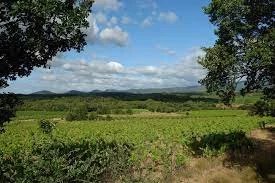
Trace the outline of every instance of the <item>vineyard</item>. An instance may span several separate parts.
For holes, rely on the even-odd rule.
[[[273,123],[272,118],[249,116],[247,111],[241,110],[203,110],[185,111],[174,113],[167,113],[151,112],[145,109],[132,109],[133,113],[129,114],[108,114],[110,119],[101,118],[94,120],[85,120],[69,122],[65,120],[66,112],[62,111],[17,111],[17,117],[7,125],[5,133],[0,135],[1,172],[5,175],[2,181],[12,182],[21,181],[42,182],[46,180],[51,182],[81,182],[85,180],[96,182],[111,180],[126,181],[157,182],[166,180],[178,169],[185,166],[195,156],[211,157],[220,155],[230,150],[240,150],[251,151],[254,145],[247,137],[253,129],[259,128],[259,120],[268,123]],[[38,172],[34,176],[31,171]],[[32,167],[25,170],[24,167]]]

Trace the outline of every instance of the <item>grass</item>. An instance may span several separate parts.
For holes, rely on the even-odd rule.
[[[0,150],[6,154],[17,151],[30,150],[34,143],[44,143],[52,138],[67,142],[77,142],[83,139],[88,139],[92,140],[101,139],[108,141],[126,142],[134,145],[134,149],[130,160],[134,166],[134,172],[138,172],[139,176],[150,175],[150,172],[160,171],[164,174],[171,172],[176,168],[181,166],[187,162],[191,154],[186,145],[186,141],[189,135],[195,134],[228,133],[242,130],[248,133],[252,130],[258,127],[259,120],[270,120],[270,118],[261,118],[248,116],[247,112],[242,110],[201,110],[199,111],[192,111],[181,113],[172,113],[168,114],[154,113],[143,111],[136,112],[132,115],[114,115],[114,121],[87,121],[67,122],[62,120],[64,113],[60,112],[34,111],[19,111],[17,117],[10,123],[6,127],[6,133],[0,135]],[[52,136],[45,135],[39,129],[39,119],[53,119],[57,122],[56,128],[53,132]]]
[[[57,124],[57,128],[54,132],[54,137],[69,140],[77,140],[81,138],[102,138],[111,140],[126,141],[133,143],[138,147],[142,147],[144,151],[148,151],[146,143],[151,144],[157,141],[164,141],[169,144],[174,142],[180,144],[184,139],[182,132],[196,132],[200,133],[221,132],[236,130],[243,130],[247,132],[258,127],[258,122],[260,118],[247,116],[246,111],[236,110],[212,110],[210,111],[195,111],[189,112],[189,115],[184,114],[180,114],[172,116],[171,114],[155,116],[149,119],[143,118],[138,118],[118,119],[110,122],[104,121],[90,121],[68,122],[59,120]],[[47,118],[61,118],[63,113],[57,112],[36,112],[29,111],[25,112],[19,112],[17,118],[11,123],[7,125],[7,133],[0,135],[0,147],[5,150],[9,149],[13,146],[17,148],[28,148],[31,144],[31,140],[35,138],[37,140],[46,138],[44,135],[38,132],[38,119]],[[27,121],[23,120],[30,119]]]
[[[59,118],[63,118],[66,113],[67,112],[59,111],[17,111],[15,121],[22,120],[40,119],[50,119]]]

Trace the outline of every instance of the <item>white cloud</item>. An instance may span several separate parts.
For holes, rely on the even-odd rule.
[[[138,6],[139,8],[144,9],[157,9],[158,7],[157,3],[153,0],[139,0],[138,2],[137,0]]]
[[[145,66],[143,67],[138,68],[134,69],[136,70],[136,73],[147,75],[155,75],[160,73],[161,71],[160,69],[154,66]]]
[[[107,24],[108,20],[105,14],[101,12],[99,12],[95,14],[95,17],[98,23],[101,24]]]
[[[99,32],[99,29],[97,25],[96,20],[91,13],[90,16],[88,18],[89,24],[89,28],[84,30],[84,31],[87,35],[87,36],[86,40],[91,43],[94,43],[96,41],[98,32]]]
[[[173,50],[169,48],[159,46],[158,44],[157,46],[155,47],[163,53],[170,56],[175,56],[176,55],[176,51]]]
[[[119,26],[115,26],[114,28],[106,28],[100,32],[99,36],[101,41],[104,43],[108,43],[115,44],[119,46],[123,46],[127,45],[129,37],[128,33],[122,30]]]
[[[52,73],[41,72],[41,70],[36,70],[36,76],[32,76],[21,80],[24,85],[31,82],[32,84],[31,88],[35,91],[42,90],[50,90],[56,92],[63,92],[71,90],[91,91],[95,89],[118,89],[141,88],[152,88],[175,87],[179,87],[197,85],[198,80],[204,76],[204,71],[201,66],[197,62],[197,58],[204,55],[203,51],[199,49],[192,49],[176,63],[163,65],[164,64],[156,65],[149,65],[133,67],[125,66],[120,61],[104,60],[68,60],[64,58],[56,58],[52,67]],[[22,87],[18,91],[30,92],[32,91],[22,90]],[[40,80],[36,79],[39,74],[41,75]],[[19,81],[18,86],[22,86]]]
[[[96,0],[94,6],[105,10],[109,10],[116,11],[122,7],[123,5],[123,3],[118,0]]]
[[[178,16],[173,12],[170,11],[166,12],[162,12],[158,13],[157,11],[153,10],[151,14],[151,16],[148,16],[142,20],[141,25],[143,27],[148,27],[152,25],[155,21],[158,21],[171,24],[176,22],[178,20]]]
[[[167,12],[161,12],[159,15],[159,20],[167,23],[174,23],[178,20],[178,16],[173,12],[169,11]]]
[[[117,72],[118,73],[123,71],[124,67],[122,66],[123,65],[117,62],[110,62],[108,63],[107,64],[107,68],[111,71]]]
[[[130,17],[124,16],[121,18],[121,23],[126,25],[132,23],[132,19]]]
[[[118,18],[113,16],[109,19],[111,20],[108,22],[108,26],[111,26],[119,24],[118,23]]]
[[[42,80],[47,81],[56,81],[57,79],[55,75],[48,75],[50,74],[42,76]]]
[[[149,16],[150,17],[147,17],[142,21],[141,26],[144,27],[148,27],[152,25],[153,23],[153,18]]]
[[[89,22],[90,26],[89,28],[83,30],[87,35],[86,39],[88,43],[94,44],[95,43],[113,44],[121,47],[127,45],[129,38],[129,36],[127,32],[117,25],[119,21],[117,17],[113,16],[111,17],[109,21],[108,20],[106,16],[102,13],[97,13],[99,14],[92,15],[92,14],[87,18]],[[105,29],[100,30],[97,24],[98,20],[101,24],[105,24],[110,27],[103,28]]]

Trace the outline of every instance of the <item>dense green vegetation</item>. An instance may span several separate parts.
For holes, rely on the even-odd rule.
[[[41,96],[32,97],[28,96],[21,97],[25,103],[17,113],[17,117],[12,122],[6,126],[6,133],[0,135],[1,177],[5,182],[22,182],[22,180],[33,182],[45,181],[54,182],[70,181],[75,182],[89,181],[93,182],[111,180],[148,182],[154,180],[164,180],[166,176],[171,175],[175,169],[183,166],[194,155],[211,156],[220,154],[230,150],[239,150],[246,146],[248,150],[253,150],[253,144],[244,136],[252,130],[259,127],[259,121],[272,122],[272,118],[251,116],[245,110],[229,109],[221,110],[217,99],[213,96],[177,94],[172,99],[166,98],[159,99],[155,96],[160,96],[165,94],[158,95],[135,95],[126,99],[124,95],[115,97],[89,96],[65,96],[61,97]],[[172,113],[168,111],[162,113],[151,110],[150,106],[159,107],[160,104],[165,107],[174,105],[179,109]],[[201,103],[192,101],[192,97],[196,100],[217,101],[206,103],[204,110],[196,110]],[[250,101],[246,105],[255,100],[258,96],[250,98],[238,99],[237,105],[243,104],[239,101]],[[68,114],[76,115],[76,119],[66,121]],[[153,172],[161,172],[163,176],[156,178]],[[190,99],[182,103],[176,101],[186,99]],[[189,108],[184,108],[188,103],[192,103]],[[154,100],[147,96],[154,96]],[[208,111],[208,105],[211,106]]]
[[[199,82],[205,86],[208,92],[214,92],[222,99],[225,104],[230,104],[236,95],[236,90],[240,82],[244,82],[240,90],[243,95],[252,91],[259,90],[266,96],[266,100],[270,100],[275,99],[275,53],[274,51],[275,39],[274,18],[275,20],[274,2],[270,0],[212,0],[204,9],[204,13],[208,16],[210,21],[215,27],[214,33],[218,37],[214,45],[204,48],[206,55],[198,60],[206,71],[206,76]]]
[[[152,112],[162,112],[166,113],[173,112],[179,112],[191,110],[208,109],[217,109],[217,106],[220,102],[216,95],[209,95],[205,93],[197,93],[175,94],[141,94],[119,93],[97,93],[99,94],[84,95],[80,96],[66,95],[44,95],[22,96],[21,97],[24,103],[18,110],[25,111],[68,111],[73,110],[77,107],[81,107],[86,106],[89,112],[96,112],[99,114],[124,114],[131,109],[144,109],[148,110]],[[245,97],[239,96],[236,99],[235,104],[239,106],[242,105],[251,105],[257,101],[262,96],[256,93]]]

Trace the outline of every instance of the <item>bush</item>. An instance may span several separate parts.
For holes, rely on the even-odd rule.
[[[265,101],[258,101],[251,107],[250,112],[250,114],[253,115],[265,116],[267,115],[269,110],[269,106],[267,102]]]
[[[9,155],[5,155],[0,152],[0,182],[47,182],[51,183],[58,182],[72,182],[76,183],[89,182],[107,182],[107,180],[113,180],[120,175],[123,175],[130,167],[129,160],[133,146],[130,144],[121,144],[114,142],[108,142],[100,140],[93,142],[85,140],[80,140],[82,141],[71,143],[66,143],[58,141],[55,141],[37,145],[36,144],[30,152],[20,152]]]
[[[258,115],[263,117],[264,116],[271,116],[275,117],[275,102],[274,100],[268,101],[264,101],[260,100],[262,101],[258,101],[251,107],[250,111],[250,115]]]
[[[4,123],[10,121],[12,117],[15,117],[16,109],[16,107],[22,103],[15,94],[14,94],[8,93],[10,94],[0,94],[0,133],[3,133],[4,131]]]
[[[51,121],[47,120],[42,120],[39,122],[39,126],[42,132],[47,134],[51,134],[55,127],[55,123]]]
[[[110,121],[114,119],[109,115],[107,115],[105,119],[105,120]]]
[[[114,114],[124,114],[124,111],[122,109],[116,108],[118,109],[115,109],[111,112]]]
[[[127,109],[126,112],[126,114],[131,115],[133,115],[133,110],[131,109]]]
[[[275,117],[275,100],[272,100],[270,104],[270,116]]]
[[[191,148],[193,152],[197,155],[217,155],[220,153],[228,152],[229,151],[233,152],[240,151],[248,151],[253,150],[254,146],[251,140],[247,138],[245,132],[241,131],[235,131],[237,132],[223,133],[214,133],[203,135],[192,134],[187,137],[188,139],[186,145]]]
[[[75,108],[70,111],[66,116],[65,119],[68,121],[74,121],[87,120],[88,118],[88,110],[86,106],[81,106],[76,108]]]
[[[110,114],[111,112],[111,110],[107,107],[103,106],[99,106],[101,107],[98,107],[96,112],[99,114],[103,115],[106,114]]]
[[[99,118],[98,114],[94,112],[90,112],[88,115],[88,120],[95,120],[99,119]]]

